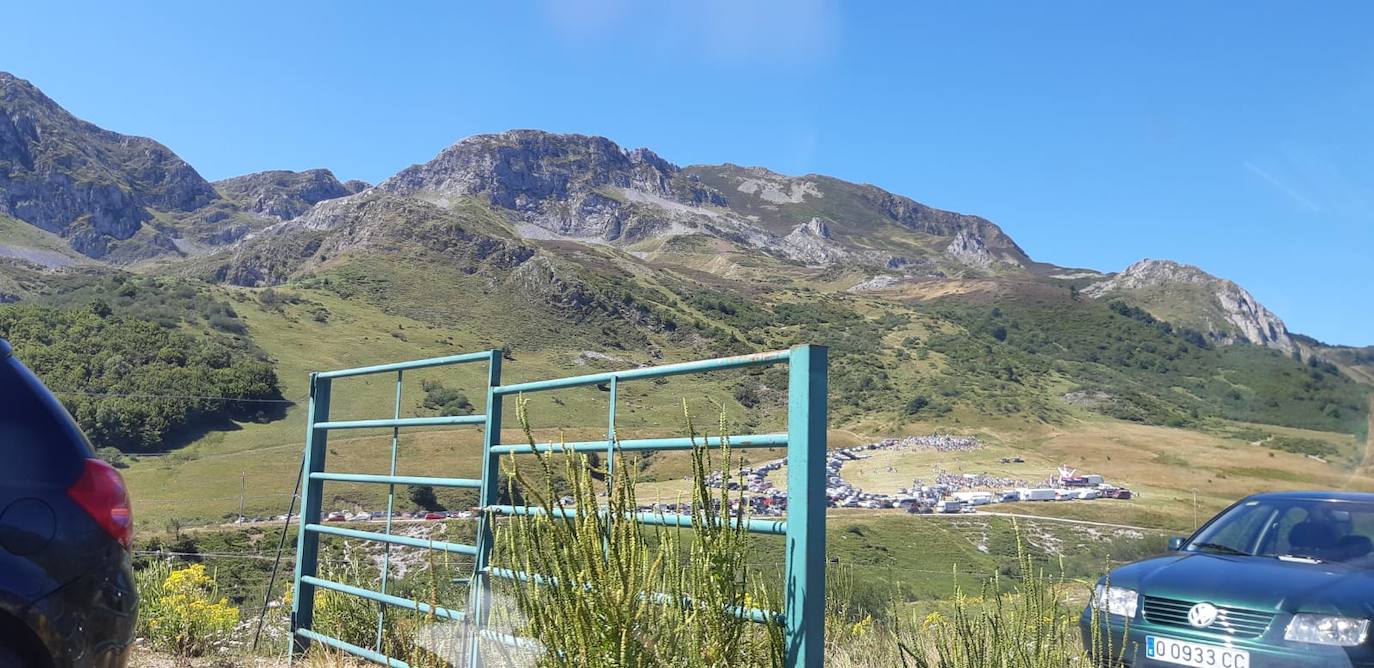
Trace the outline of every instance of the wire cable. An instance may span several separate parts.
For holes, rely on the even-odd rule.
[[[305,454],[303,450],[295,486],[282,529],[277,550],[268,584],[264,593],[263,604],[263,610],[259,615],[252,648],[256,652],[263,627],[266,609],[274,587],[290,523],[296,504],[305,470]]]

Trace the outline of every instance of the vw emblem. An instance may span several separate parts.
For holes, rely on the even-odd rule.
[[[1218,609],[1213,605],[1206,602],[1196,604],[1188,611],[1188,618],[1189,622],[1193,627],[1200,628],[1205,628],[1211,626],[1217,618],[1218,614]]]

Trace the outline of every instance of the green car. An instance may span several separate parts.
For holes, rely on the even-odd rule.
[[[1120,566],[1100,581],[1080,622],[1085,644],[1101,665],[1121,665],[1137,668],[1175,666],[1230,668],[1374,668],[1374,644],[1369,637],[1374,611],[1374,494],[1335,492],[1285,492],[1253,495],[1231,506],[1186,539],[1172,538],[1168,555]]]

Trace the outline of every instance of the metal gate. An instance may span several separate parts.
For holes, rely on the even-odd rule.
[[[514,384],[501,385],[501,354],[498,350],[312,374],[304,464],[301,522],[295,567],[292,611],[293,653],[304,652],[311,640],[391,667],[407,668],[409,664],[381,653],[382,616],[379,612],[376,647],[370,650],[320,633],[313,628],[316,589],[326,589],[445,619],[461,620],[471,625],[468,666],[483,666],[479,637],[509,644],[528,644],[520,639],[488,632],[492,579],[531,576],[492,566],[493,524],[498,516],[544,512],[541,507],[497,505],[500,456],[541,452],[594,452],[606,455],[608,469],[618,451],[689,450],[694,446],[691,438],[616,439],[615,414],[620,382],[739,368],[785,364],[789,367],[787,432],[729,437],[730,448],[763,448],[787,446],[787,513],[784,520],[750,520],[745,526],[751,532],[785,536],[784,610],[780,611],[742,610],[733,612],[756,622],[783,624],[788,667],[815,668],[823,664],[825,580],[825,480],[827,408],[827,349],[821,346],[803,345],[786,350]],[[595,385],[609,387],[607,438],[596,441],[543,445],[501,444],[502,400],[505,396]],[[475,545],[432,541],[391,534],[395,488],[396,484],[479,489],[479,523]],[[467,610],[455,610],[387,594],[390,545],[425,548],[472,556],[475,562]],[[396,462],[400,428],[481,424],[484,430],[482,478],[478,479],[396,476]],[[400,418],[401,394],[404,371],[484,361],[488,367],[485,415]],[[321,502],[324,482],[374,483],[389,486],[385,531],[380,533],[321,524]],[[322,534],[384,543],[385,551],[379,591],[318,578],[319,538]],[[325,472],[328,433],[332,430],[391,428],[392,433],[390,474],[384,475]],[[338,421],[328,419],[332,379],[392,372],[396,378],[396,400],[392,418]],[[691,527],[691,515],[636,513],[634,520],[648,524]],[[706,438],[706,447],[721,448],[721,437]]]

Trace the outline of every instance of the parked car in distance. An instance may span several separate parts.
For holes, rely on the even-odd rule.
[[[6,464],[0,468],[0,666],[23,668],[122,668],[127,662],[137,618],[137,603],[130,558],[133,525],[130,500],[119,472],[96,457],[81,430],[49,390],[12,355],[10,345],[0,338],[0,456]]]
[[[1374,494],[1341,492],[1278,492],[1249,496],[1219,514],[1189,538],[1172,538],[1169,554],[1119,567],[1100,580],[1080,622],[1084,642],[1100,661],[1138,668],[1181,665],[1208,668],[1363,668],[1374,665],[1374,643],[1369,632],[1374,612]],[[1107,647],[1094,647],[1093,637],[1110,641]]]
[[[428,520],[442,520],[448,518],[444,513],[436,512],[429,512],[423,516],[423,519]]]
[[[341,522],[346,520],[347,518],[346,514],[340,511],[329,512],[325,517],[323,521],[330,522]]]

